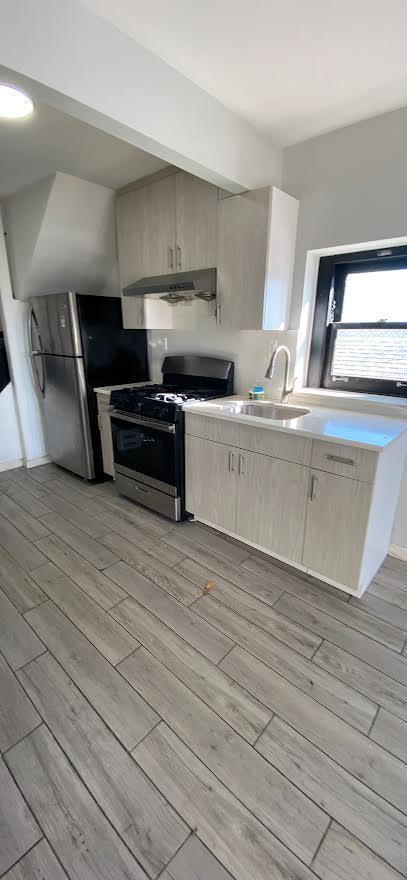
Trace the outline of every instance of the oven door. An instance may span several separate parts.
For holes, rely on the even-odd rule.
[[[115,471],[144,483],[167,494],[175,496],[180,495],[181,485],[178,445],[179,440],[175,425],[131,415],[121,413],[114,411],[111,416],[111,423]]]

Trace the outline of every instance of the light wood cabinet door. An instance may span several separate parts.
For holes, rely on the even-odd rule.
[[[217,259],[217,187],[187,173],[181,172],[175,175],[176,197],[176,271],[184,271],[215,267]]]
[[[218,302],[221,308],[220,321],[223,326],[239,329],[262,329],[263,317],[270,200],[268,188],[241,195],[223,199],[218,202]]]
[[[358,587],[372,492],[372,488],[369,484],[348,478],[320,471],[310,470],[310,488],[308,496],[304,548],[302,563],[311,571],[352,588]]]
[[[167,274],[175,270],[175,217],[176,213],[175,204],[175,175],[171,175],[144,187],[145,194],[145,211],[143,235],[144,242],[143,247],[144,277]]]
[[[146,208],[146,189],[142,188],[118,196],[116,204],[117,236],[120,279],[121,290],[145,275],[144,247],[144,228]]]
[[[100,433],[102,451],[103,467],[104,473],[114,477],[114,458],[110,419],[108,398],[101,394],[97,394],[98,410],[98,422]]]
[[[206,521],[235,533],[236,527],[237,486],[238,480],[237,473],[238,449],[197,437],[186,435],[185,440],[185,472],[186,506],[187,511]]]
[[[294,562],[301,562],[307,500],[309,469],[304,466],[263,455],[239,450],[237,520],[236,534],[268,550]]]

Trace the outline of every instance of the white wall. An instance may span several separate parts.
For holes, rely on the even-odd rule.
[[[13,299],[9,269],[4,239],[4,231],[1,210],[0,211],[0,292],[4,330],[6,335],[9,358],[9,364],[15,396],[21,444],[16,458],[23,457],[25,465],[29,466],[40,461],[46,457],[46,451],[41,414],[38,397],[35,389],[28,349],[27,323],[28,311],[28,304]]]
[[[3,390],[0,394],[0,471],[19,466],[22,462],[22,452],[14,393],[11,381]]]
[[[407,237],[407,176],[406,169],[407,109],[402,109],[340,130],[285,149],[283,172],[283,188],[300,200],[299,218],[290,327],[298,328],[300,323],[307,251],[325,248],[332,248]],[[393,542],[407,549],[407,470],[406,466],[392,538]]]
[[[253,384],[263,384],[267,394],[274,394],[281,390],[283,382],[282,370],[283,366],[282,361],[276,368],[276,373],[272,380],[265,379],[264,375],[269,362],[271,353],[276,341],[287,344],[294,352],[295,346],[296,334],[291,332],[245,331],[228,331],[216,326],[213,321],[213,326],[197,331],[164,331],[154,330],[148,331],[148,352],[151,378],[155,381],[161,381],[161,368],[163,360],[166,355],[191,353],[218,357],[233,360],[235,364],[235,393],[246,393]]]

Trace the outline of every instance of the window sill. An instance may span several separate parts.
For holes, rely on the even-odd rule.
[[[312,404],[320,406],[336,406],[337,408],[362,412],[369,412],[399,419],[407,418],[407,398],[353,392],[337,391],[326,389],[305,387],[297,390],[291,399],[297,403]]]

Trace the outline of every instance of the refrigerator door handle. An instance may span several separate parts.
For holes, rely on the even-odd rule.
[[[30,307],[28,318],[29,351],[34,378],[42,396],[45,397],[45,363],[42,342],[35,314],[33,308]],[[42,369],[42,381],[41,383],[36,367],[35,358],[41,357]],[[34,348],[33,333],[35,327],[39,345],[39,349]]]

